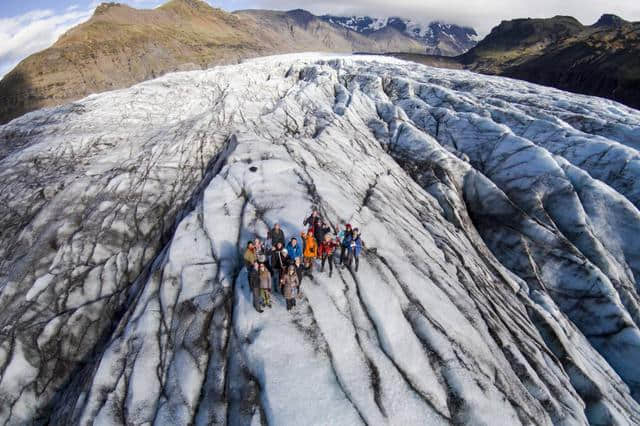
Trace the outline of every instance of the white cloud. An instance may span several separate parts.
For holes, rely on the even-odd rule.
[[[55,42],[59,36],[72,27],[88,19],[97,5],[93,3],[90,8],[82,10],[77,7],[69,7],[64,12],[57,14],[50,10],[34,10],[18,16],[7,18],[0,18],[0,77],[7,73],[20,61],[31,54],[46,48]]]

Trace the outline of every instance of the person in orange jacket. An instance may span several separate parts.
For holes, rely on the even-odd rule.
[[[306,269],[309,276],[312,277],[313,267],[313,260],[317,257],[318,253],[318,246],[316,240],[312,231],[305,233],[304,230],[301,234],[304,244],[303,256],[305,269]]]

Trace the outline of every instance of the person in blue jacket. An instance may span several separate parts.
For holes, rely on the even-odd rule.
[[[353,233],[352,229],[350,224],[346,224],[345,230],[338,232],[338,238],[341,241],[340,246],[341,250],[340,253],[340,264],[345,265],[347,258],[348,252],[348,248],[351,242]]]
[[[302,257],[302,248],[300,244],[299,245],[296,237],[292,237],[289,243],[287,244],[286,249],[288,253],[289,257],[294,262],[296,258],[301,257]]]
[[[359,267],[359,256],[362,250],[363,245],[358,228],[354,228],[351,237],[348,242],[347,251],[347,265],[350,269],[354,259],[355,261],[355,272],[357,272]]]

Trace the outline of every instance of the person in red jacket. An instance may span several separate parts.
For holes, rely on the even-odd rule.
[[[321,259],[321,268],[320,272],[324,272],[324,266],[326,261],[328,261],[329,267],[329,277],[333,276],[332,275],[333,269],[333,255],[337,246],[336,242],[332,240],[331,235],[327,233],[324,235],[324,239],[320,245],[318,252]]]

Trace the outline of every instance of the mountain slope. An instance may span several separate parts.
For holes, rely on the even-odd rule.
[[[299,9],[286,12],[258,10],[241,10],[232,13],[250,23],[247,27],[256,29],[256,38],[268,46],[273,46],[275,51],[284,52],[319,51],[329,51],[350,53],[356,51],[367,51],[384,52],[390,49],[400,49],[404,51],[419,52],[423,49],[420,43],[401,34],[395,33],[385,37],[368,37],[347,29],[335,26],[325,22],[309,12]]]
[[[98,424],[329,424],[637,424],[640,420],[639,332],[640,222],[640,113],[610,101],[571,94],[521,82],[379,58],[290,55],[253,60],[243,64],[175,74],[49,110],[35,111],[0,127],[0,396],[0,420],[5,423]],[[297,235],[312,204],[335,226],[346,221],[360,225],[367,248],[358,270],[338,269],[332,278],[318,272],[303,282],[304,297],[293,312],[286,312],[279,294],[271,311],[255,313],[240,256],[246,241],[278,221],[289,235]]]
[[[523,19],[503,22],[474,48],[460,58],[468,69],[485,73],[502,75],[526,80],[580,93],[605,97],[619,101],[636,108],[640,108],[640,23],[629,23],[614,15],[605,15],[593,26],[584,26],[572,17],[556,17],[549,19]]]
[[[425,48],[422,53],[446,56],[458,56],[476,45],[478,38],[477,33],[471,28],[437,22],[432,22],[427,25],[398,17],[394,17],[382,19],[365,16],[351,16],[347,17],[328,15],[324,15],[319,18],[334,24],[339,25],[366,35],[373,36],[380,33],[386,33],[395,30],[422,43]]]
[[[242,11],[232,14],[211,7],[201,0],[172,0],[160,7],[150,10],[139,10],[116,3],[102,3],[89,20],[65,33],[53,46],[25,59],[0,81],[0,124],[27,112],[39,108],[57,105],[84,97],[89,94],[124,87],[176,70],[201,69],[222,63],[236,63],[242,59],[276,53],[311,51],[326,51],[348,53],[359,51],[375,52],[394,51],[422,52],[423,48],[420,42],[399,33],[386,38],[370,38],[347,29],[328,24],[307,12],[299,10],[287,12],[263,11]]]

